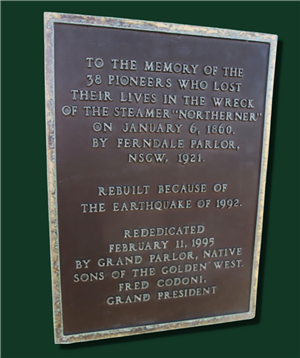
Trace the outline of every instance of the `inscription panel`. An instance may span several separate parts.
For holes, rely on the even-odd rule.
[[[51,58],[46,65],[47,117],[49,191],[53,277],[55,328],[57,343],[65,343],[210,323],[252,318],[254,314],[270,111],[270,82],[273,78],[274,36],[268,35],[245,40],[246,32],[238,37],[231,32],[219,37],[202,28],[196,33],[190,29],[166,31],[157,24],[59,14],[46,14],[46,52]]]

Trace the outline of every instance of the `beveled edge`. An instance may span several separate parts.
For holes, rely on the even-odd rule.
[[[168,23],[129,19],[109,17],[99,17],[93,16],[46,12],[44,14],[45,23],[50,24],[54,22],[82,25],[99,26],[116,28],[131,29],[147,31],[152,31],[170,33],[176,33],[188,35],[212,37],[236,39],[259,42],[277,42],[277,35],[253,32],[242,31],[199,26]]]
[[[252,275],[252,285],[250,297],[250,311],[255,313],[256,309],[257,290],[258,282],[259,263],[260,257],[261,244],[263,224],[264,207],[267,171],[269,148],[271,125],[271,119],[272,105],[275,71],[276,59],[277,43],[278,37],[273,34],[274,37],[270,43],[268,70],[265,104],[264,127],[262,145],[260,180],[258,198],[258,203],[255,235],[253,260]]]
[[[188,25],[116,18],[45,12],[44,17],[45,66],[46,120],[47,162],[48,197],[50,242],[51,259],[53,309],[55,343],[71,343],[118,337],[176,329],[217,324],[255,318],[259,264],[262,232],[263,210],[264,204],[268,155],[270,135],[271,115],[277,42],[277,35],[259,33]],[[260,178],[253,261],[250,300],[249,312],[173,322],[122,328],[77,334],[63,335],[63,328],[60,273],[59,252],[59,237],[57,207],[56,159],[55,124],[55,95],[54,72],[54,23],[60,23],[117,28],[168,33],[177,33],[185,35],[201,36],[269,43],[270,47],[265,109]]]

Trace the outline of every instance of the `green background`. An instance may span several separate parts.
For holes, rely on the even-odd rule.
[[[2,2],[1,8],[2,44],[2,357],[240,357],[299,357],[299,122],[299,2],[76,2],[35,2]],[[50,261],[47,206],[44,77],[43,11],[118,17],[233,29],[275,34],[279,35],[273,106],[272,125],[265,208],[263,237],[256,318],[249,321],[202,327],[69,345],[54,345],[53,333]]]

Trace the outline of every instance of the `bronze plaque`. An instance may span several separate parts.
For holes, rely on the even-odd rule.
[[[50,230],[55,334],[55,343],[68,343],[248,319],[255,316],[256,296],[271,113],[271,106],[277,36],[273,35],[180,25],[121,19],[62,14],[45,13],[46,101],[47,145]]]

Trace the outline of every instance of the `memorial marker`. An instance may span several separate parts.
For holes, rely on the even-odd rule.
[[[66,14],[45,13],[45,50],[47,149],[50,232],[53,293],[55,343],[69,343],[249,319],[255,316],[256,297],[270,126],[272,94],[277,36],[273,35],[184,25]]]

